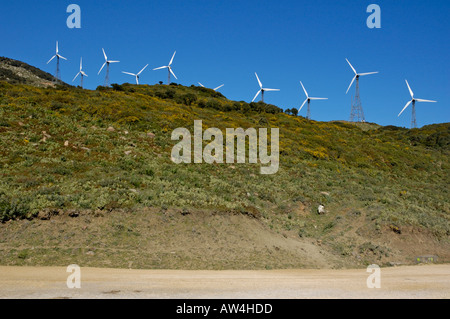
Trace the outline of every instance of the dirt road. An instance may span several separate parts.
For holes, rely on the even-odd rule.
[[[252,298],[260,299],[273,298],[400,298],[450,298],[450,265],[421,265],[416,266],[381,268],[381,288],[368,289],[366,280],[370,274],[365,269],[349,270],[284,270],[262,271],[194,271],[162,270],[142,270],[81,268],[81,289],[67,289],[67,279],[70,274],[62,267],[0,267],[0,298],[46,298],[174,298],[178,299],[217,298],[233,299]]]

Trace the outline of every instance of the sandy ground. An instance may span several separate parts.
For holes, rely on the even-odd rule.
[[[381,268],[381,288],[368,289],[366,280],[370,274],[365,269],[351,270],[284,270],[262,271],[204,271],[148,270],[81,268],[81,289],[69,289],[66,282],[69,275],[66,268],[56,267],[0,267],[0,298],[12,298],[16,299],[27,298],[38,299],[61,298],[80,298],[84,299],[107,298],[127,298],[214,299],[237,299],[250,298],[261,299],[334,298],[450,298],[450,265],[421,265],[416,266]]]

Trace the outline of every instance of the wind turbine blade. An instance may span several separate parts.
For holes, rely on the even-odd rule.
[[[321,98],[311,97],[308,99],[313,100],[328,100],[328,98]]]
[[[213,90],[216,91],[225,85],[223,84],[218,87]]]
[[[405,80],[411,96],[413,99],[414,95],[414,94],[409,85],[409,84],[407,80]]]
[[[58,46],[58,41],[56,41],[56,53],[58,54],[59,51]]]
[[[170,73],[176,78],[174,79],[177,79],[178,81],[178,79],[172,70],[172,68],[169,68]]]
[[[140,75],[148,66],[148,63],[147,65],[136,75]]]
[[[176,50],[173,55],[171,60],[170,61],[169,65],[170,67],[173,62],[176,52]]]
[[[59,57],[65,60],[68,60],[66,58],[60,55],[58,55]]]
[[[398,117],[401,115],[412,102],[412,101],[413,100],[409,101],[398,115]]]
[[[356,78],[356,74],[355,76],[352,80],[349,87],[348,88],[346,94],[347,94],[352,85]]]
[[[300,82],[300,83],[305,93],[307,98],[308,98],[308,94],[306,90],[301,81]]]
[[[107,61],[110,63],[119,63],[121,61]]]
[[[303,107],[308,100],[308,97],[303,103],[299,109],[299,113]]]
[[[82,57],[80,60],[80,72],[82,69]]]
[[[168,68],[168,66],[161,66],[163,67],[159,67],[152,70],[157,70],[161,69]]]
[[[255,73],[256,77],[260,87],[262,90],[262,84],[256,72]]]
[[[103,48],[102,49],[105,59],[106,62],[107,60],[107,56]]]
[[[198,82],[199,85],[204,88],[204,85],[202,83]]]
[[[280,91],[280,89],[275,89],[265,88],[262,90],[267,91]]]
[[[122,71],[122,73],[134,76],[136,76],[136,74],[131,73]]]
[[[368,73],[362,73],[358,75],[363,76],[374,74],[378,74],[380,72],[372,72]]]
[[[99,75],[106,64],[108,62],[105,62],[102,66],[99,72],[98,71],[98,75]]]
[[[72,82],[76,81],[75,80],[78,76],[78,74],[79,76],[81,72],[77,73],[77,74],[74,78]]]
[[[139,85],[139,78],[140,77],[136,76],[136,84]]]
[[[48,64],[57,56],[55,55],[46,63]]]
[[[255,101],[258,96],[261,92],[261,90],[259,90],[252,101],[253,103]]]
[[[429,100],[419,99],[415,99],[416,101],[421,102],[428,102],[437,103],[437,101]]]
[[[81,71],[81,74],[84,76],[88,77],[88,76],[85,72]]]
[[[356,76],[357,73],[355,69],[351,64],[347,58],[346,60],[354,72]]]

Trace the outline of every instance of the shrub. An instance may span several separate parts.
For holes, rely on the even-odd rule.
[[[196,102],[197,100],[197,96],[191,93],[188,93],[181,96],[180,97],[181,102],[182,100],[182,104],[189,106]]]
[[[114,83],[112,84],[111,85],[112,89],[115,91],[124,91],[124,87],[123,89],[122,85]]]
[[[213,99],[207,101],[209,102],[206,103],[206,107],[212,109],[218,110],[222,110],[221,104],[216,100],[211,100]]]

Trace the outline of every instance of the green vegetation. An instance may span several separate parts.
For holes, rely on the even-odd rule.
[[[291,230],[303,237],[327,238],[331,242],[338,231],[345,229],[345,219],[355,212],[367,219],[369,231],[377,231],[392,224],[429,229],[439,240],[448,240],[450,234],[449,179],[450,124],[432,125],[412,130],[395,127],[367,126],[362,128],[350,123],[336,122],[328,123],[311,121],[284,113],[274,105],[230,101],[218,92],[205,88],[176,85],[114,85],[110,88],[99,87],[95,92],[67,86],[44,88],[0,82],[0,220],[4,222],[13,219],[32,219],[48,211],[91,210],[107,213],[116,209],[131,210],[147,207],[190,209],[206,209],[247,214],[259,218],[276,231]],[[241,164],[201,165],[175,164],[170,160],[171,149],[176,142],[170,140],[172,130],[184,126],[192,132],[194,120],[203,120],[204,129],[215,126],[225,132],[225,128],[280,127],[280,170],[276,175],[260,176],[259,165]],[[319,219],[316,210],[321,202],[329,212]],[[117,236],[134,235],[126,229],[116,224]],[[348,249],[340,242],[336,248],[344,254]],[[365,245],[361,250],[376,249]]]

